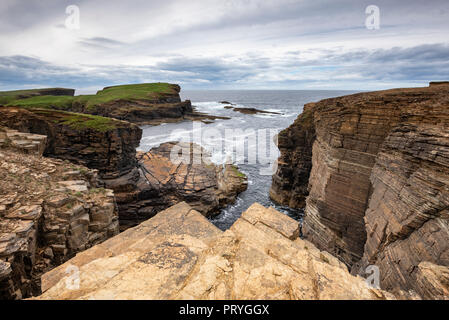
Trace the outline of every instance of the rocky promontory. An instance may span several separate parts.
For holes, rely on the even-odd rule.
[[[161,83],[145,83],[105,87],[94,95],[84,95],[74,96],[75,89],[66,89],[56,88],[0,92],[0,105],[30,109],[41,108],[65,111],[107,117],[127,121],[141,125],[155,125],[168,122],[177,122],[186,120],[209,121],[228,118],[204,114],[196,111],[189,100],[181,101],[180,94],[180,86],[175,84]]]
[[[300,300],[319,299],[394,299],[393,295],[369,286],[363,278],[350,275],[345,265],[326,252],[318,250],[312,243],[299,239],[299,223],[271,208],[266,208],[258,204],[252,205],[229,230],[222,232],[214,226],[201,214],[183,202],[157,214],[151,219],[79,254],[74,258],[44,275],[42,279],[42,294],[37,300],[56,299],[108,300],[117,299],[235,299],[239,300],[278,299],[296,299]],[[71,281],[72,274],[66,270],[76,270],[80,277],[78,287],[68,288],[66,284]]]
[[[352,269],[353,273],[364,273],[367,265],[376,265],[380,270],[381,288],[394,291],[413,290],[425,298],[442,297],[447,290],[448,277],[449,253],[449,85],[445,83],[432,84],[426,88],[398,89],[357,94],[324,100],[306,105],[303,112],[291,127],[279,134],[279,145],[281,155],[277,172],[274,176],[270,195],[275,201],[297,208],[306,209],[303,230],[305,237],[320,248],[336,256]]]

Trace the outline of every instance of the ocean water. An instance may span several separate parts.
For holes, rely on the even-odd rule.
[[[252,203],[257,202],[267,207],[271,206],[299,221],[302,217],[302,211],[280,206],[272,202],[269,198],[269,191],[271,184],[271,175],[275,169],[275,161],[280,155],[274,141],[276,134],[290,125],[302,111],[304,104],[327,98],[355,93],[351,91],[292,90],[272,91],[234,91],[226,90],[224,91],[181,91],[182,100],[190,99],[198,111],[213,115],[230,117],[230,120],[216,120],[210,124],[195,122],[168,123],[157,126],[143,126],[143,136],[138,150],[146,151],[165,142],[172,141],[185,141],[199,143],[210,152],[214,163],[219,164],[229,161],[237,164],[240,170],[248,176],[248,189],[239,195],[236,203],[222,209],[219,215],[210,220],[221,230],[227,230]],[[248,107],[280,114],[262,114],[248,115],[223,108],[229,104],[221,104],[221,100],[233,103],[233,107]]]

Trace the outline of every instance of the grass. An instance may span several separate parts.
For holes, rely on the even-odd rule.
[[[70,126],[72,128],[78,130],[93,129],[97,131],[104,132],[112,130],[116,128],[113,120],[109,118],[84,114],[77,114],[73,113],[62,118],[59,123]]]
[[[82,130],[91,129],[102,132],[106,132],[117,128],[117,124],[121,122],[114,119],[110,118],[87,114],[76,113],[61,111],[55,111],[47,109],[33,109],[31,111],[37,114],[43,114],[53,118],[53,122],[56,123],[66,125],[73,129],[81,131]]]
[[[14,106],[18,106],[26,108],[39,108],[65,110],[71,110],[74,103],[84,106],[87,111],[95,111],[97,106],[114,101],[123,100],[154,100],[165,94],[176,94],[175,86],[167,83],[148,83],[144,84],[139,84],[123,85],[108,87],[102,90],[98,91],[96,95],[64,96],[49,96],[51,95],[29,97],[43,89],[29,90],[24,90],[0,92],[0,105]]]
[[[166,83],[150,83],[148,84],[144,84],[124,85],[109,87],[97,92],[97,94],[92,96],[88,96],[87,101],[86,108],[89,110],[95,109],[96,106],[113,101],[124,100],[149,100],[158,98],[161,94],[165,94],[176,93],[174,89],[173,85]]]
[[[41,89],[36,89],[22,90],[4,91],[0,91],[0,105],[6,105],[14,101],[29,98],[33,96],[38,95],[43,91],[46,91],[54,89],[63,89],[61,88],[45,88]]]
[[[237,167],[234,165],[231,166],[231,167],[234,171],[237,176],[244,179],[246,178],[246,175],[239,171]]]
[[[27,98],[23,99],[13,100],[6,104],[8,106],[17,106],[27,108],[42,108],[64,110],[70,110],[75,99],[75,97],[71,96],[34,96],[36,97]]]

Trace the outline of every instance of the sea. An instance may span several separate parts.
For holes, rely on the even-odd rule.
[[[239,195],[235,203],[223,208],[217,216],[211,218],[211,222],[222,230],[228,229],[248,207],[257,202],[267,207],[271,206],[300,222],[303,215],[302,210],[297,210],[276,204],[269,197],[269,191],[273,174],[276,168],[276,161],[280,153],[276,146],[276,139],[277,133],[290,126],[302,111],[305,103],[315,102],[323,99],[356,93],[353,91],[305,90],[211,90],[191,91],[187,90],[181,92],[181,100],[191,100],[197,111],[217,116],[229,117],[229,120],[220,119],[208,124],[188,121],[177,123],[166,123],[156,126],[142,126],[143,132],[141,143],[138,150],[146,151],[165,142],[174,141],[194,142],[199,144],[211,154],[211,160],[216,164],[220,164],[232,162],[238,166],[240,171],[248,176],[248,189]],[[227,106],[235,108],[254,108],[273,113],[261,114],[245,114],[235,111]]]

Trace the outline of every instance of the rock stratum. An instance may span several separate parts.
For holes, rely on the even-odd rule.
[[[381,287],[390,291],[413,290],[424,298],[448,298],[449,228],[449,84],[443,83],[432,83],[428,88],[399,89],[357,94],[325,100],[305,105],[303,112],[291,127],[279,134],[279,145],[281,155],[277,172],[274,176],[270,195],[273,200],[292,207],[306,209],[303,230],[305,237],[321,249],[329,252],[351,267],[353,273],[363,273],[368,264],[379,266]]]
[[[256,204],[250,207],[229,230],[222,232],[214,226],[201,214],[183,202],[157,214],[153,218],[79,254],[73,259],[45,274],[42,278],[42,295],[36,299],[177,299],[393,299],[392,295],[384,291],[370,288],[363,278],[350,275],[345,265],[326,252],[321,252],[312,244],[299,238],[299,226],[297,222],[273,209]]]
[[[40,276],[54,267],[68,260],[77,253],[93,246],[117,234],[119,230],[117,209],[112,191],[103,188],[97,171],[61,160],[42,157],[46,141],[46,136],[19,132],[15,130],[0,127],[0,295],[0,299],[19,299],[40,293]]]

